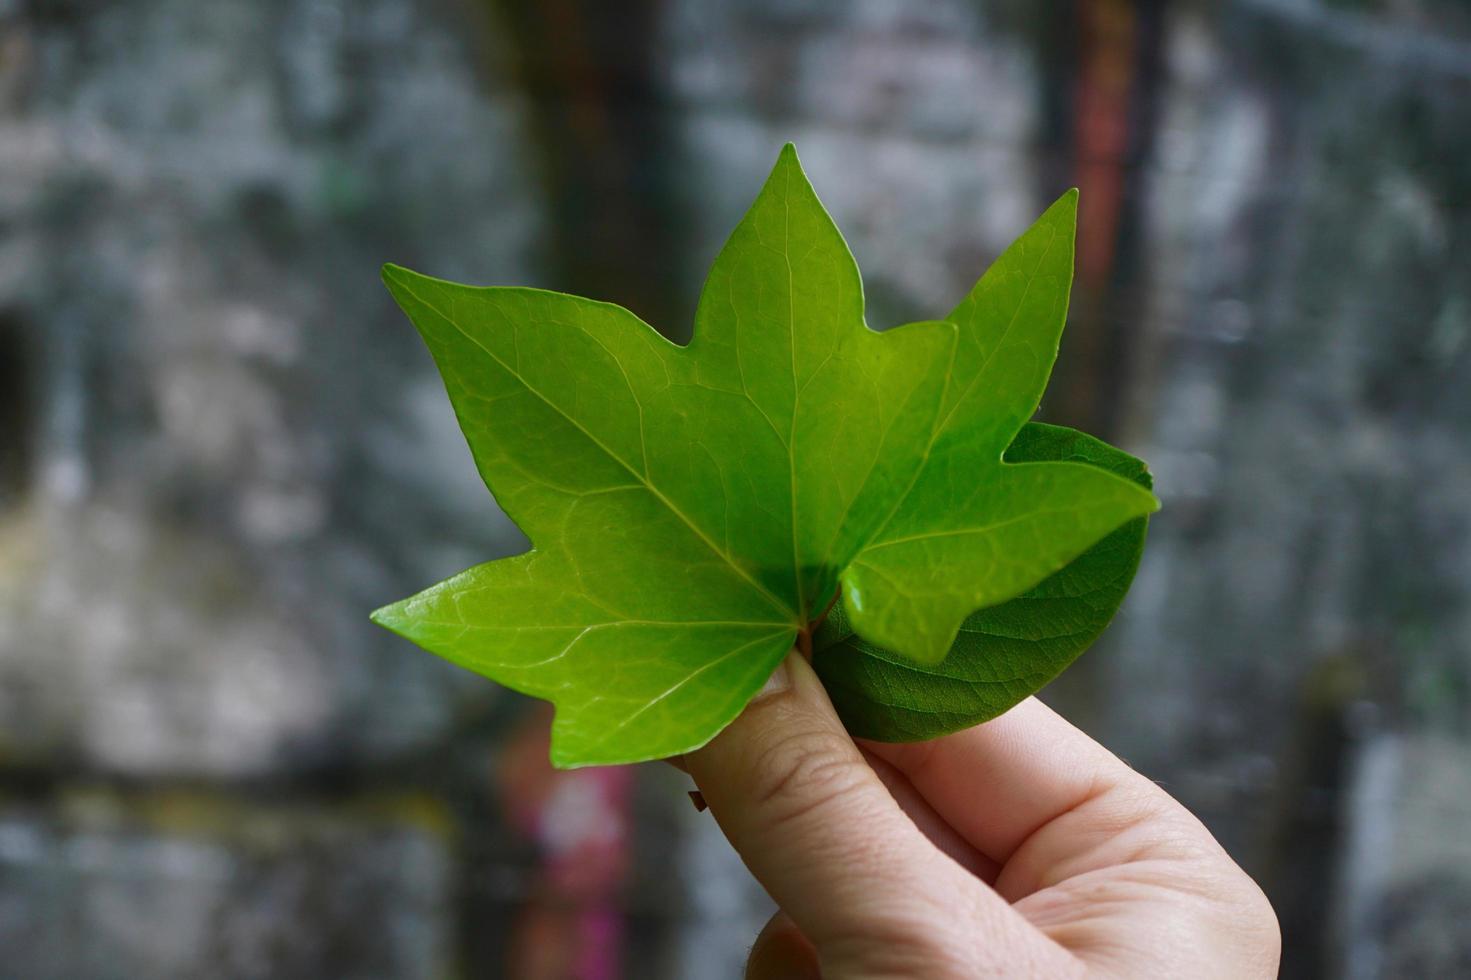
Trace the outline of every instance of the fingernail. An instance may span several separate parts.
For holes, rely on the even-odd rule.
[[[751,699],[751,703],[788,690],[791,685],[791,679],[787,662],[785,658],[777,667],[757,694]]]

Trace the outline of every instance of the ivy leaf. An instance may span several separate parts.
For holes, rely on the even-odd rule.
[[[1039,403],[1056,355],[1066,315],[1072,275],[1077,191],[1065,194],[994,263],[963,302],[948,317],[960,330],[939,413],[913,481],[890,515],[842,573],[842,599],[847,619],[865,639],[922,663],[937,663],[948,651],[965,616],[1016,595],[1079,554],[1079,542],[1092,543],[1124,521],[1155,509],[1151,494],[1099,468],[1073,463],[1037,462],[1002,464],[1003,453]]]
[[[972,614],[963,622],[956,641],[941,664],[918,664],[861,639],[839,609],[822,625],[815,638],[813,663],[848,730],[856,736],[883,741],[923,740],[963,729],[998,716],[1052,680],[1101,635],[1118,610],[1138,568],[1147,529],[1147,518],[1139,517],[1118,528],[1053,575],[1014,599]],[[1074,461],[1096,466],[1150,489],[1153,483],[1145,463],[1080,431],[1029,422],[1009,447],[1005,458],[1011,462]]]
[[[556,705],[551,758],[562,766],[638,761],[689,751],[705,743],[740,711],[800,635],[806,643],[843,579],[848,617],[860,636],[917,660],[938,660],[971,610],[1012,597],[1046,577],[1119,525],[1156,508],[1153,496],[1127,480],[1079,463],[1002,464],[1001,453],[1034,410],[1056,351],[1069,285],[1075,195],[1064,196],[997,264],[951,319],[874,332],[865,326],[859,270],[787,146],[756,200],[716,260],[700,300],[692,343],[677,347],[620,307],[533,288],[467,288],[387,265],[383,278],[436,360],[483,479],[534,546],[525,554],[484,564],[374,613],[374,620],[462,666]]]

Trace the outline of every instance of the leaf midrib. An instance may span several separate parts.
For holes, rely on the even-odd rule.
[[[793,399],[787,445],[793,578],[797,594],[797,615],[803,619],[807,617],[804,578],[801,565],[799,541],[796,449],[795,445],[801,390],[798,379],[797,362],[796,305],[793,268],[791,264],[790,191],[790,169],[784,176],[782,203],[784,220],[782,254],[787,276],[788,312],[787,320]]]

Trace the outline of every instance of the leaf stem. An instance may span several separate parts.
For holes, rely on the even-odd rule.
[[[835,589],[834,593],[818,617],[813,622],[809,624],[808,630],[814,634],[821,627],[836,604],[841,594],[841,587]]]
[[[810,663],[813,656],[813,637],[824,622],[837,602],[841,594],[842,589],[838,588],[816,619],[809,622],[806,627],[798,631],[797,638],[797,648]]]

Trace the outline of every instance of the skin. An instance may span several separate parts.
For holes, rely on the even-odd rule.
[[[987,724],[930,742],[901,745],[856,744],[845,732],[814,672],[794,653],[738,720],[704,748],[682,759],[722,829],[781,909],[757,937],[747,965],[747,978],[1082,978],[1219,977],[1234,980],[1276,977],[1280,952],[1278,921],[1263,893],[1184,806],[1033,698]]]

